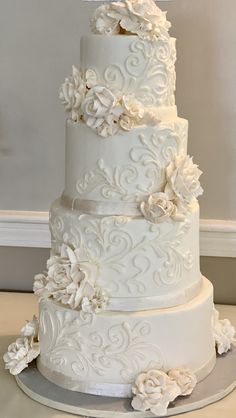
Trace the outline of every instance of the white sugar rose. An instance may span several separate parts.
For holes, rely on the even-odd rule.
[[[175,215],[176,211],[176,207],[173,202],[169,200],[166,194],[161,192],[159,193],[155,193],[149,196],[148,200],[146,201],[141,202],[140,207],[140,209],[144,217],[149,221],[153,223],[158,223],[162,222],[171,217]]]
[[[91,29],[93,33],[103,34],[107,35],[111,35],[118,34],[120,30],[119,21],[119,14],[113,11],[112,4],[108,3],[110,4],[106,4],[102,5],[96,9],[93,17],[91,20]]]
[[[132,95],[124,95],[122,98],[122,104],[124,109],[124,113],[131,118],[136,119],[134,120],[139,120],[143,118],[145,110],[143,104],[139,101]]]
[[[17,375],[28,366],[28,364],[38,357],[39,353],[39,349],[38,345],[31,346],[28,337],[22,337],[17,339],[15,343],[9,344],[8,351],[4,354],[3,359],[5,363],[5,368],[9,370],[12,375]]]
[[[114,115],[110,114],[112,115],[108,115],[101,124],[102,125],[97,126],[96,131],[98,135],[105,138],[115,135],[118,131],[119,127],[118,122],[118,118]]]
[[[100,6],[96,11],[92,20],[92,30],[94,33],[107,34],[107,35],[120,33],[122,28],[124,31],[137,34],[141,39],[155,40],[158,38],[168,39],[168,31],[171,25],[166,18],[166,13],[161,11],[157,6],[153,0],[146,0],[145,2],[142,0],[125,0],[121,2],[113,2],[109,4]]]
[[[32,320],[31,321],[27,321],[25,326],[21,329],[21,336],[24,337],[28,337],[33,344],[34,341],[38,341],[39,326],[39,322],[36,316],[34,315]]]
[[[67,253],[67,257],[65,257],[65,246],[62,250],[61,256],[54,256],[49,259],[47,264],[48,266],[48,284],[45,286],[55,300],[64,304],[68,304],[72,309],[76,309],[79,305],[82,298],[81,294],[85,283],[87,278],[86,273],[82,270],[79,262],[76,257],[75,253],[68,247],[66,249]]]
[[[128,32],[135,33],[142,39],[148,39],[153,40],[159,38],[159,37],[166,38],[169,36],[168,31],[171,25],[166,18],[166,13],[159,9],[156,4],[154,0],[126,0],[122,2],[111,3],[112,10],[117,13],[120,17],[120,26]]]
[[[214,308],[213,319],[213,334],[215,339],[216,347],[218,354],[221,355],[228,352],[230,350],[231,346],[232,343],[235,342],[234,335],[235,337],[235,329],[232,325],[228,319],[219,320],[219,312],[215,309]]]
[[[48,277],[44,274],[36,274],[34,278],[33,290],[37,297],[38,295],[39,299],[43,298],[44,299],[48,298],[50,296],[50,292],[47,289]]]
[[[48,271],[47,277],[44,275],[38,275],[38,279],[35,283],[35,291],[40,293],[40,295],[47,294],[47,297],[52,297],[55,301],[69,306],[73,309],[81,309],[81,305],[84,298],[88,298],[91,302],[94,299],[93,305],[97,304],[97,309],[99,309],[105,301],[103,294],[96,291],[93,277],[96,277],[98,266],[95,262],[89,260],[87,251],[79,249],[73,250],[68,246],[62,244],[60,255],[55,255],[51,256],[47,263]],[[34,325],[32,324],[28,324],[28,328]]]
[[[74,281],[66,288],[66,291],[61,300],[62,304],[67,304],[73,309],[81,308],[81,304],[84,297],[92,298],[95,292],[94,287],[87,279],[88,278],[84,278],[83,280],[78,283]]]
[[[188,156],[184,155],[176,155],[166,168],[166,177],[167,183],[165,188],[165,192],[170,199],[176,199],[178,206],[190,204],[193,198],[196,198],[204,192],[200,185],[199,178],[202,173],[199,169],[197,165],[193,164],[192,158]]]
[[[72,76],[66,79],[61,88],[59,92],[59,97],[67,112],[71,112],[71,119],[76,122],[78,122],[80,118],[81,114],[81,105],[86,93],[86,84],[82,77],[81,73],[74,65],[72,68]]]
[[[121,128],[122,129],[126,131],[129,131],[134,128],[134,119],[133,119],[127,115],[123,114],[122,114],[119,120],[119,124]]]
[[[181,396],[186,396],[191,394],[197,383],[197,381],[196,377],[190,370],[186,369],[173,369],[168,372],[168,376],[175,381],[180,388],[181,392]]]
[[[166,415],[169,403],[175,400],[179,396],[181,392],[179,387],[176,382],[169,377],[165,372],[158,370],[155,369],[142,373],[138,376],[132,389],[133,394],[135,395],[132,401],[132,407],[136,410],[145,411],[150,409],[152,413],[158,416],[162,416]]]
[[[81,307],[84,312],[93,313],[98,313],[105,309],[108,303],[108,298],[105,292],[100,289],[97,288],[94,294],[91,298],[87,297],[83,298]]]
[[[90,89],[85,98],[82,104],[83,116],[86,123],[89,127],[96,131],[100,135],[105,137],[114,134],[117,130],[117,124],[122,111],[121,107],[118,105],[118,101],[116,97],[110,90],[105,87],[101,86],[95,86]]]

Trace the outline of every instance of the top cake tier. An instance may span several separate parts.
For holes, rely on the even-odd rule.
[[[132,95],[145,106],[167,108],[159,111],[169,112],[170,117],[173,117],[175,101],[174,97],[176,77],[175,71],[176,51],[174,38],[158,39],[154,41],[143,40],[134,35],[116,35],[112,36],[100,35],[82,36],[81,43],[80,61],[82,72],[91,69],[95,71],[99,79],[99,84],[105,86],[111,90],[122,92],[123,95]]]

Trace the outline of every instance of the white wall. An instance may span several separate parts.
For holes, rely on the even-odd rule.
[[[84,3],[80,0],[1,0],[0,5],[0,209],[27,210],[48,210],[51,201],[62,192],[64,177],[64,112],[57,98],[58,87],[70,70],[72,63],[79,65],[79,41],[81,34],[88,32],[88,19],[95,4]],[[205,193],[201,200],[201,217],[214,219],[236,219],[236,195],[235,191],[236,177],[236,27],[235,23],[236,7],[235,0],[176,0],[162,3],[169,13],[169,19],[173,22],[172,34],[178,38],[177,89],[177,102],[180,115],[189,119],[190,125],[189,150],[204,172],[202,179]]]

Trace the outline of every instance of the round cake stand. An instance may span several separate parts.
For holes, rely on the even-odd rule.
[[[78,415],[101,418],[110,418],[113,414],[117,418],[153,418],[153,414],[149,411],[145,412],[133,411],[130,399],[106,397],[85,394],[64,389],[50,382],[40,374],[34,361],[29,367],[19,374],[16,378],[17,383],[22,390],[31,398],[40,403],[56,409]],[[232,350],[227,354],[217,358],[216,365],[212,373],[204,380],[197,385],[191,396],[181,397],[171,404],[168,410],[167,416],[170,416],[198,409],[215,402],[221,399],[230,393],[236,386],[236,348],[232,348]]]

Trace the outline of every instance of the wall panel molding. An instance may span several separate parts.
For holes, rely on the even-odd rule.
[[[0,246],[26,247],[41,248],[50,248],[49,217],[48,212],[16,211],[0,211]],[[236,257],[236,221],[207,219],[202,219],[200,222],[200,253],[202,256],[225,257]]]

